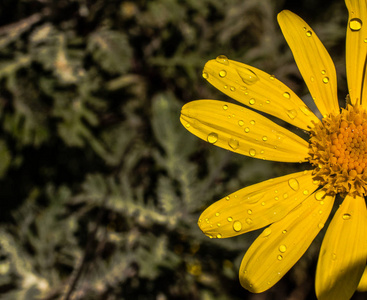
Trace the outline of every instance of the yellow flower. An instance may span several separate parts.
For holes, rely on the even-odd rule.
[[[200,217],[198,223],[202,231],[211,238],[227,238],[265,227],[265,229],[246,252],[241,264],[239,274],[241,285],[250,291],[257,293],[269,289],[299,260],[326,222],[338,192],[344,199],[332,219],[323,240],[318,261],[315,286],[318,299],[350,299],[360,283],[366,287],[366,280],[361,280],[366,264],[367,252],[367,212],[364,198],[367,192],[367,77],[366,73],[367,31],[367,1],[346,0],[349,15],[346,46],[346,66],[349,90],[348,103],[344,110],[339,108],[337,96],[337,81],[335,67],[328,53],[310,26],[290,11],[283,11],[277,16],[280,27],[293,53],[295,60],[307,86],[323,118],[319,120],[294,92],[273,76],[248,65],[233,61],[222,55],[206,63],[202,76],[218,89],[239,102],[256,110],[272,115],[308,132],[310,137],[308,142],[263,116],[242,106],[214,100],[197,100],[183,106],[180,119],[185,128],[200,138],[225,149],[255,158],[284,162],[308,162],[311,166],[309,170],[284,176],[246,187],[221,199],[206,209]]]

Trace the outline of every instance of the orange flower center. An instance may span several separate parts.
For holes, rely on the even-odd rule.
[[[362,196],[366,194],[367,168],[367,113],[361,107],[348,105],[348,107],[336,116],[332,115],[325,118],[314,127],[311,131],[310,146],[310,162],[315,166],[314,173],[315,180],[320,180],[320,184],[325,186],[327,192],[333,194],[340,193],[345,195],[349,193]]]

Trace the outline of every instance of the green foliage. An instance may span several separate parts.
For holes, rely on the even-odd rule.
[[[201,78],[201,70],[206,60],[224,54],[275,74],[302,95],[305,90],[276,24],[276,13],[284,8],[284,1],[232,0],[228,1],[212,0],[92,1],[4,0],[0,12],[0,197],[2,203],[0,237],[0,299],[256,299],[238,285],[237,272],[242,256],[256,234],[224,240],[211,240],[203,235],[196,224],[201,211],[214,201],[242,187],[298,168],[298,166],[251,160],[211,146],[188,133],[179,121],[180,109],[185,102],[201,98],[226,99]],[[298,278],[306,282],[311,280],[315,257],[309,258],[274,289],[265,294],[264,299],[283,299],[303,288]],[[344,18],[334,18],[333,12],[341,10],[342,2],[314,15],[315,27],[327,18],[328,26],[324,31],[330,45],[336,50],[343,46]],[[301,290],[312,299],[312,286]],[[336,51],[336,62],[341,60],[342,52]]]

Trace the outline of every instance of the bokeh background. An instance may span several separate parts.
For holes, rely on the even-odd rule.
[[[201,77],[201,71],[206,61],[221,54],[254,66],[276,76],[294,90],[305,102],[310,103],[310,97],[277,24],[275,15],[283,9],[290,9],[305,19],[317,33],[330,52],[339,74],[339,90],[341,103],[346,95],[344,57],[347,11],[343,1],[223,0],[0,0],[0,299],[128,299],[192,299],[249,299],[254,300],[287,299],[291,300],[314,299],[314,276],[322,232],[304,256],[276,286],[262,294],[254,295],[241,288],[238,279],[238,270],[242,257],[259,232],[228,239],[208,239],[195,224],[201,211],[216,200],[244,186],[309,167],[305,165],[275,163],[247,158],[210,145],[191,135],[179,122],[180,108],[189,101],[208,98],[231,101],[217,91]],[[366,294],[356,293],[353,299],[366,299]]]

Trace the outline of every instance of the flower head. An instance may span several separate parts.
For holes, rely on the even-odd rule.
[[[211,238],[227,238],[265,227],[263,231],[247,251],[241,263],[239,275],[242,286],[253,292],[262,292],[274,285],[302,256],[327,221],[333,206],[336,194],[340,194],[344,199],[328,226],[321,248],[316,273],[316,294],[319,299],[349,299],[357,288],[365,269],[367,256],[367,213],[365,199],[367,190],[367,75],[365,70],[367,51],[367,26],[361,21],[367,19],[367,1],[346,0],[349,16],[347,29],[346,64],[349,93],[347,97],[348,103],[344,109],[339,108],[337,93],[337,81],[335,67],[327,51],[309,25],[291,11],[282,11],[278,16],[278,22],[313,99],[322,116],[320,121],[295,93],[273,76],[248,65],[233,61],[224,56],[219,56],[205,65],[202,76],[218,89],[239,102],[256,110],[272,115],[308,132],[310,136],[307,141],[254,111],[238,105],[214,100],[198,100],[187,104],[182,108],[181,122],[189,131],[212,144],[237,153],[256,158],[284,162],[307,162],[311,165],[308,170],[268,180],[239,190],[214,203],[203,212],[198,221],[201,230]]]

